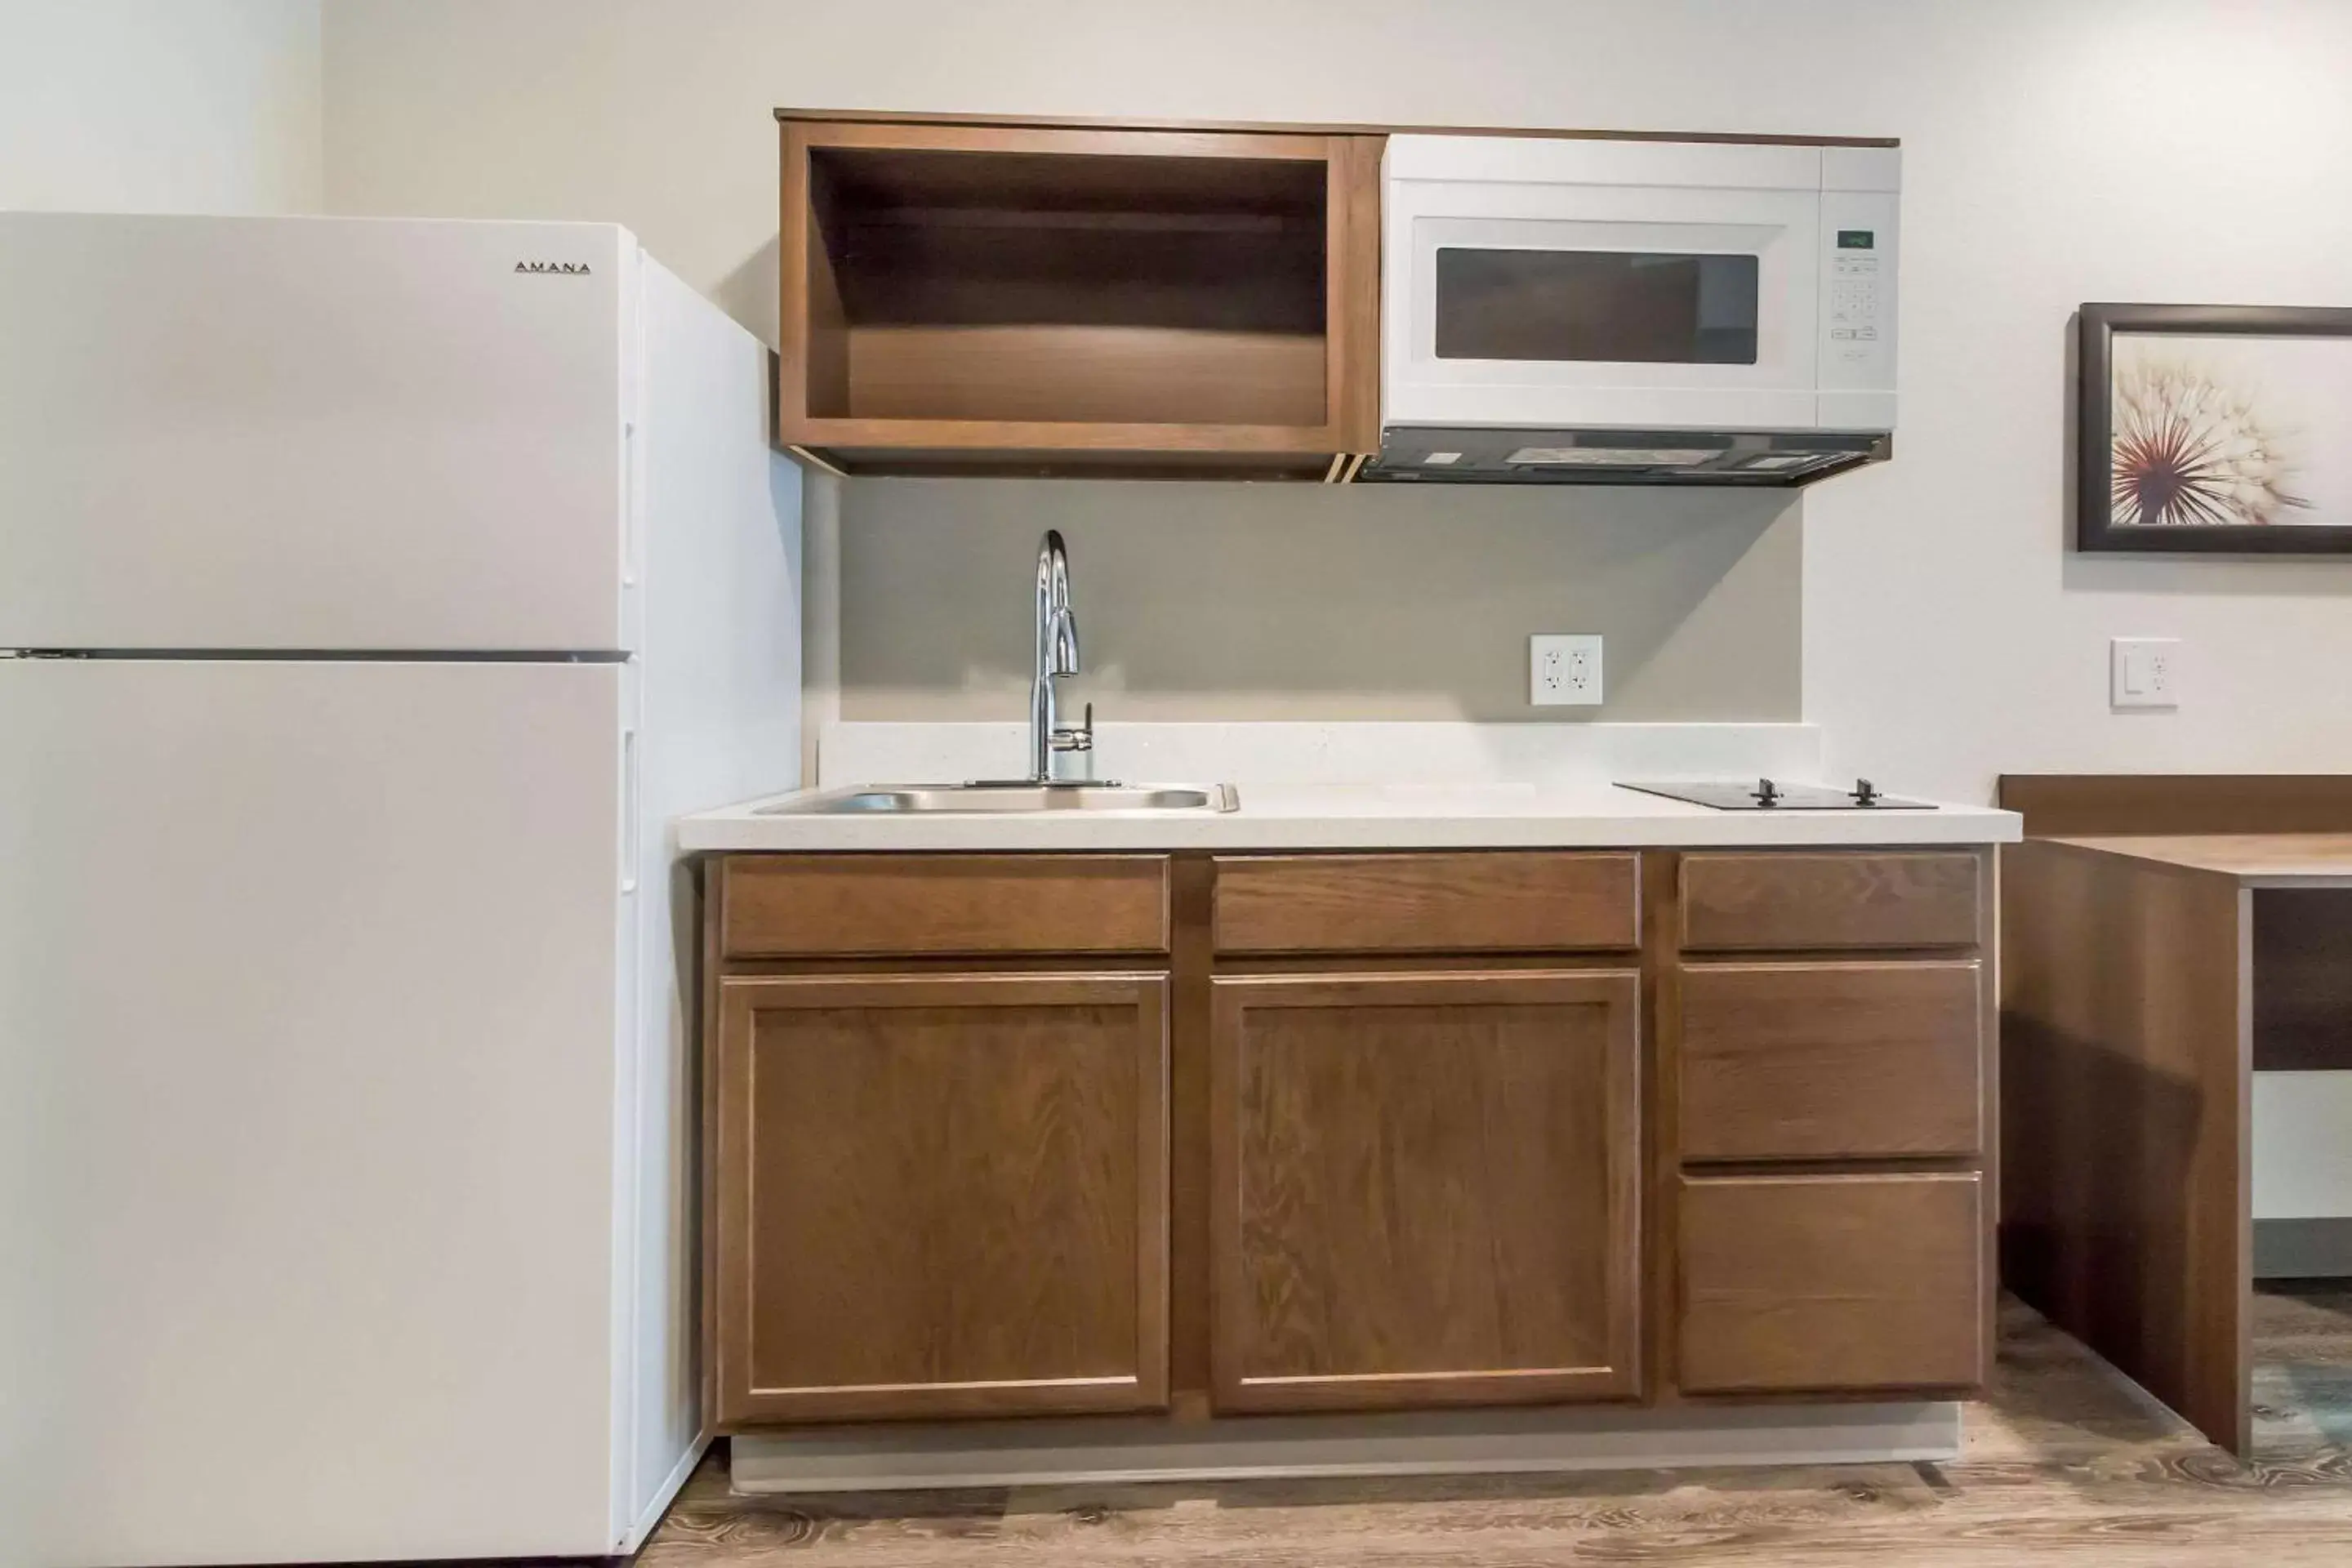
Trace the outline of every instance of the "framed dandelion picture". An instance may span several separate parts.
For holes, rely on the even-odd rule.
[[[2077,544],[2084,551],[2352,554],[2352,309],[2084,304],[2079,316]]]

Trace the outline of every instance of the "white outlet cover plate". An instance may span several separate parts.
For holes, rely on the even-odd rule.
[[[2181,642],[2175,638],[2118,637],[2110,640],[2110,701],[2113,710],[2168,710],[2178,708]]]
[[[1536,634],[1529,638],[1529,704],[1536,706],[1598,706],[1603,701],[1602,637],[1586,634]]]

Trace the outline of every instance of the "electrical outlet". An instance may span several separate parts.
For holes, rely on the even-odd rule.
[[[1538,706],[1562,705],[1597,706],[1602,702],[1602,637],[1597,635],[1536,634],[1530,637],[1530,704]]]
[[[2116,638],[2111,640],[2111,708],[2115,710],[2168,710],[2179,707],[2178,685],[2179,675],[2180,644],[2177,638]]]

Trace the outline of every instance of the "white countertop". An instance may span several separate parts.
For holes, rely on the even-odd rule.
[[[685,851],[1395,849],[1454,847],[1888,846],[2007,843],[2021,837],[2018,815],[1989,807],[1940,804],[1933,810],[1725,812],[1601,784],[1244,784],[1235,812],[1054,811],[1024,814],[782,815],[762,810],[796,798],[783,794],[684,817],[677,822],[678,847]]]

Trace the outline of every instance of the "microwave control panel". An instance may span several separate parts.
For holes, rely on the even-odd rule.
[[[1892,427],[1897,312],[1898,194],[1893,190],[1823,189],[1819,216],[1817,383],[1824,427]]]
[[[1867,351],[1858,345],[1877,341],[1880,317],[1879,258],[1871,251],[1857,253],[1841,249],[1832,259],[1830,321],[1832,342],[1856,345],[1836,353],[1838,357],[1852,363],[1866,358]],[[1869,231],[1845,231],[1847,235],[1867,241],[1875,237]]]

